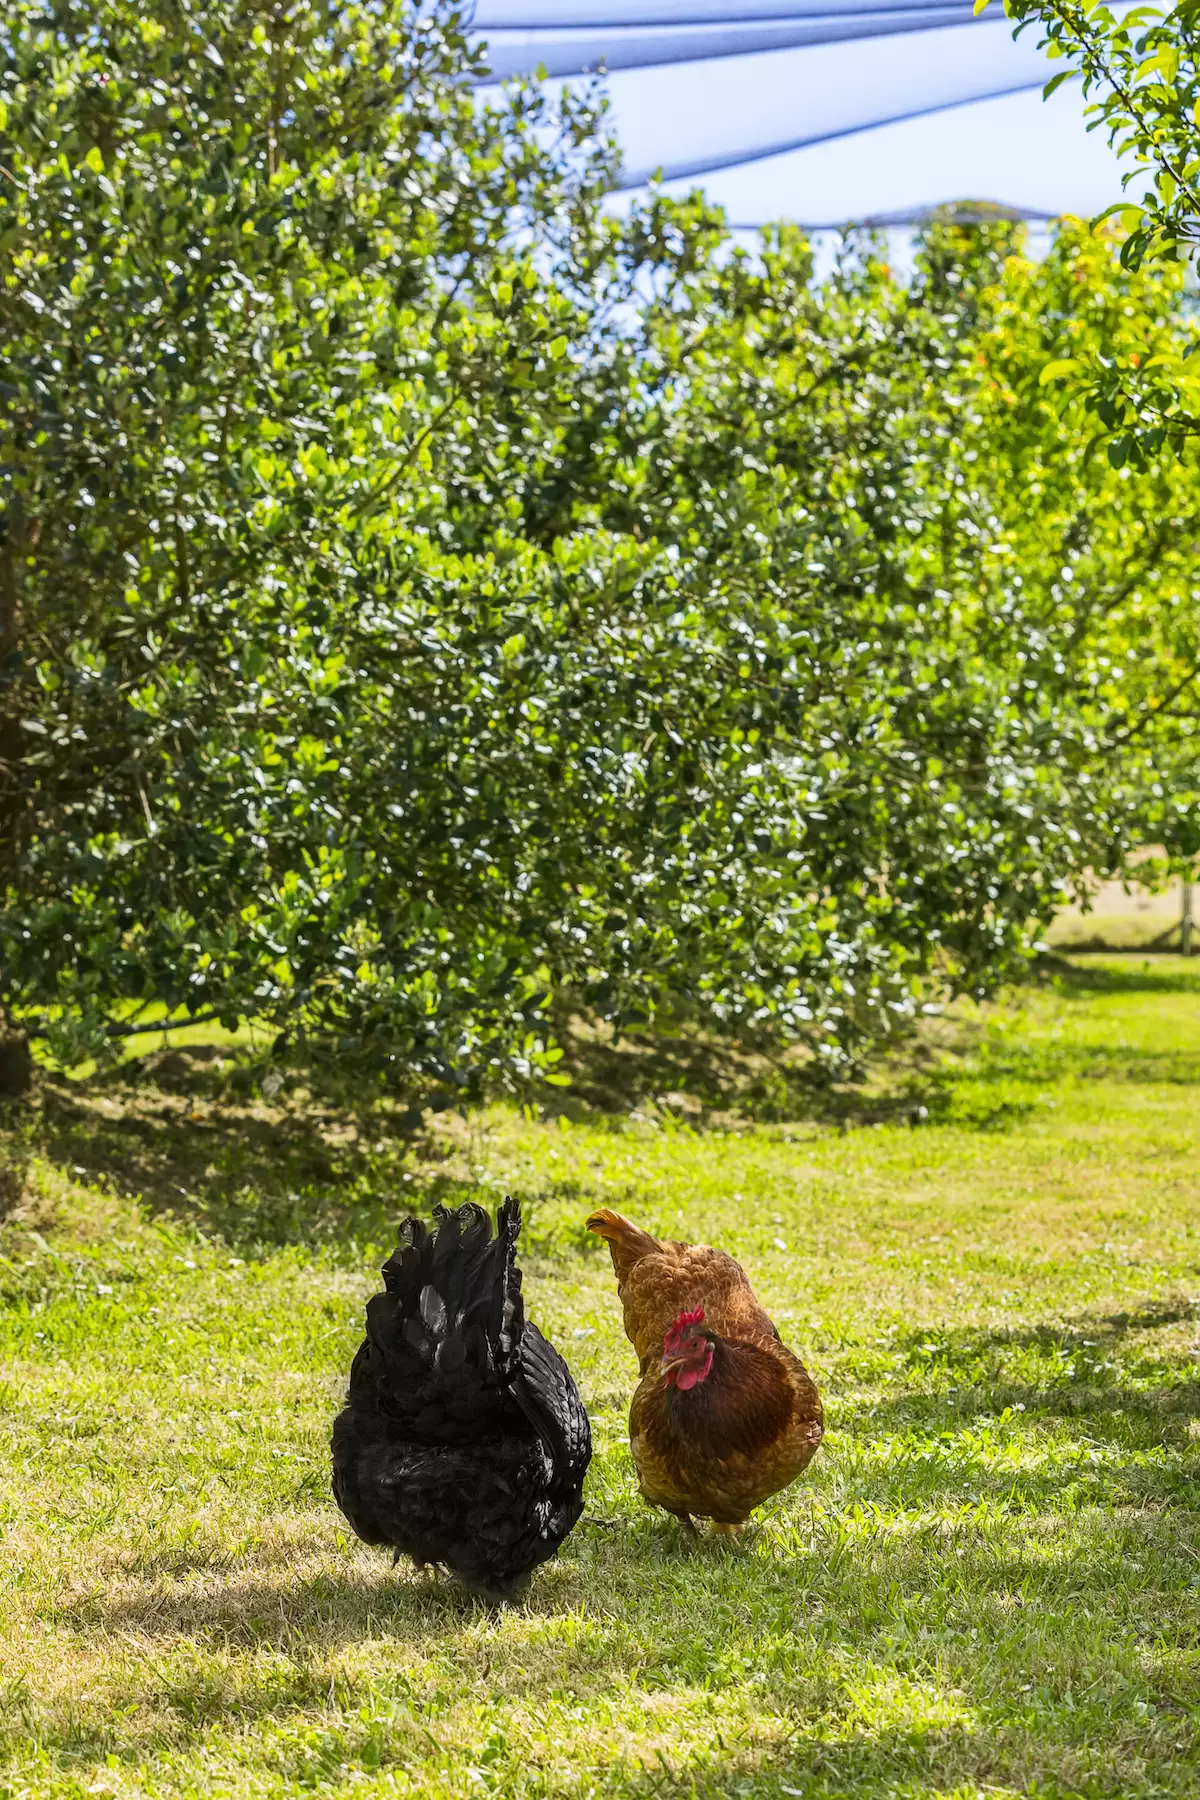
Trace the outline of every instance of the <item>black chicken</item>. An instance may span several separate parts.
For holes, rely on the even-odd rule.
[[[477,1205],[435,1210],[435,1231],[413,1217],[402,1222],[399,1246],[383,1267],[385,1290],[366,1306],[367,1335],[352,1364],[348,1400],[333,1428],[333,1493],[358,1537],[369,1543],[391,1545],[418,1564],[444,1564],[472,1590],[494,1600],[515,1600],[528,1588],[533,1568],[554,1555],[582,1514],[584,1477],[592,1453],[589,1420],[566,1363],[525,1317],[515,1253],[521,1222],[519,1204],[507,1198],[499,1211],[495,1238],[488,1215]]]

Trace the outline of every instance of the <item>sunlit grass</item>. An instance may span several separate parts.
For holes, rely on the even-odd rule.
[[[997,1012],[927,1073],[929,1122],[838,1129],[809,1122],[701,1133],[654,1105],[620,1119],[535,1120],[503,1108],[408,1139],[376,1117],[291,1112],[227,1095],[83,1086],[9,1117],[8,1156],[28,1190],[1,1233],[0,1396],[5,1418],[0,1575],[0,1796],[710,1796],[1193,1796],[1200,1757],[1200,1411],[1194,1302],[1200,1282],[1200,965],[1115,957]],[[350,1538],[327,1492],[327,1436],[380,1257],[400,1212],[470,1190],[491,1201],[511,1189],[528,1203],[528,1302],[575,1368],[597,1431],[586,1518],[520,1610],[492,1614],[441,1578],[397,1570]],[[692,1551],[636,1498],[623,1428],[633,1369],[605,1259],[581,1228],[598,1201],[671,1233],[719,1240],[736,1253],[826,1392],[830,1433],[806,1480],[765,1508],[747,1544]]]

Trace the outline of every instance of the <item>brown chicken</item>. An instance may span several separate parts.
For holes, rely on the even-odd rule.
[[[756,1506],[797,1479],[823,1439],[823,1409],[816,1387],[797,1357],[784,1346],[737,1261],[723,1250],[677,1242],[661,1242],[610,1209],[590,1215],[586,1226],[608,1242],[624,1311],[625,1330],[639,1357],[641,1377],[630,1410],[630,1444],[643,1498],[679,1518],[694,1533],[693,1516],[711,1518],[718,1532],[736,1532]]]

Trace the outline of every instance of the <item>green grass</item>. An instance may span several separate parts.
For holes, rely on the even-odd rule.
[[[1008,1009],[940,1025],[922,1055],[826,1120],[698,1129],[646,1095],[632,1114],[537,1120],[504,1108],[406,1137],[388,1115],[286,1093],[270,1104],[201,1060],[162,1061],[148,1087],[114,1081],[48,1085],[35,1107],[9,1110],[1,1170],[3,1480],[0,1484],[0,1796],[721,1796],[1194,1796],[1200,1759],[1200,1402],[1194,1298],[1200,1290],[1200,963],[1094,958]],[[596,1438],[586,1518],[521,1608],[499,1614],[350,1540],[327,1492],[327,1436],[377,1267],[401,1211],[468,1192],[494,1199],[508,1188],[528,1202],[527,1293],[532,1313],[569,1355],[592,1413]],[[807,1479],[764,1509],[747,1543],[695,1550],[637,1499],[623,1429],[633,1369],[605,1259],[581,1225],[597,1201],[668,1232],[719,1241],[737,1254],[826,1393],[830,1431]]]

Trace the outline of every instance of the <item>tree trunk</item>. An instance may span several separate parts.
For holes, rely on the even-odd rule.
[[[0,1023],[0,1097],[18,1096],[28,1092],[32,1085],[33,1075],[33,1060],[28,1039],[24,1032],[7,1030]]]

